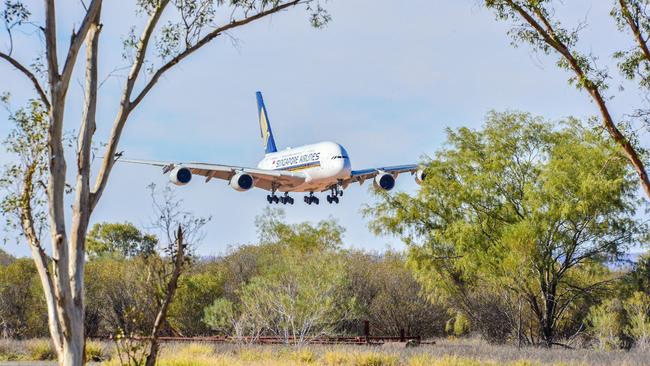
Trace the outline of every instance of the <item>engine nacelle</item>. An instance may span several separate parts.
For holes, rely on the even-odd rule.
[[[391,174],[385,173],[381,173],[374,177],[374,179],[373,184],[376,189],[382,189],[388,191],[389,191],[394,188],[395,184],[395,179]]]
[[[191,170],[185,167],[180,166],[173,169],[170,173],[170,181],[174,184],[180,186],[188,184],[191,180],[192,176]]]
[[[415,176],[415,180],[418,185],[422,184],[424,180],[425,180],[427,175],[425,170],[424,169],[420,169],[416,172]]]
[[[252,188],[254,184],[254,178],[250,175],[245,173],[239,172],[231,177],[229,184],[232,188],[236,190],[241,192],[246,191]]]

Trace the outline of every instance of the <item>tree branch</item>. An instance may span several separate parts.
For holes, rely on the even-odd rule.
[[[634,147],[629,140],[617,127],[612,117],[605,101],[597,84],[593,82],[585,72],[567,46],[555,35],[555,31],[540,9],[538,4],[534,5],[535,13],[543,23],[544,27],[528,12],[513,0],[505,0],[507,4],[521,16],[544,40],[547,44],[563,56],[570,66],[577,78],[588,92],[598,107],[603,119],[603,123],[611,136],[618,145],[622,148],[624,153],[636,171],[640,179],[643,188],[648,198],[650,198],[650,181],[644,163]]]
[[[48,111],[50,108],[50,103],[46,93],[33,73],[14,58],[11,56],[0,51],[0,58],[4,59],[30,79],[34,87],[38,93],[41,100],[45,106]]]
[[[69,48],[61,75],[62,88],[65,92],[69,84],[69,81],[77,59],[77,56],[81,46],[85,39],[91,26],[97,17],[101,8],[102,0],[93,0],[90,5],[78,30],[72,34],[71,43]],[[66,95],[64,91],[62,95]]]
[[[229,30],[249,23],[287,8],[299,4],[302,0],[293,0],[286,3],[258,13],[252,16],[237,21],[233,21],[227,25],[218,28],[209,33],[200,40],[193,46],[188,48],[172,59],[165,64],[155,72],[151,79],[143,89],[131,103],[131,110],[135,108],[147,94],[163,74],[184,59],[224,32]]]
[[[34,227],[34,222],[32,206],[32,199],[34,183],[33,179],[37,168],[35,164],[28,166],[22,181],[23,186],[20,198],[21,202],[20,209],[20,215],[21,225],[28,242],[39,277],[43,287],[48,313],[49,325],[53,339],[54,345],[59,357],[63,340],[53,335],[61,335],[58,317],[56,310],[53,280],[49,267],[50,259],[42,247],[40,241],[39,237]]]
[[[621,14],[624,18],[632,31],[639,46],[645,57],[647,62],[650,62],[650,51],[646,42],[642,34],[637,22],[633,18],[632,13],[629,8],[627,0],[618,0],[621,7]]]
[[[100,171],[97,177],[93,191],[90,194],[90,209],[92,213],[105,187],[114,162],[114,155],[124,125],[130,112],[130,100],[134,85],[145,59],[151,36],[169,0],[162,0],[149,19],[140,38],[135,59],[130,71],[122,94],[119,111],[114,123],[110,138]]]
[[[100,15],[99,9],[89,28],[86,41],[86,72],[85,103],[78,136],[77,159],[77,179],[75,191],[76,195],[74,203],[71,236],[71,260],[69,269],[73,292],[73,300],[78,301],[83,301],[83,285],[79,272],[83,272],[85,259],[85,248],[86,234],[90,217],[90,190],[89,186],[90,174],[92,139],[96,129],[96,116],[98,81],[98,54],[99,36],[101,29],[99,22]]]
[[[59,77],[58,70],[58,60],[56,40],[56,21],[54,0],[45,0],[45,17],[46,19],[44,33],[46,45],[46,55],[48,66],[48,73],[50,88],[50,92],[54,95],[56,91],[52,89],[58,81]]]
[[[152,15],[140,41],[136,58],[124,91],[122,97],[120,110],[114,124],[110,139],[107,145],[106,152],[91,197],[91,207],[94,208],[102,194],[115,161],[114,157],[123,128],[129,115],[154,86],[163,74],[184,59],[205,45],[225,31],[241,26],[301,3],[306,0],[294,0],[248,17],[238,21],[233,21],[227,25],[218,28],[207,34],[193,46],[185,50],[164,65],[155,72],[152,78],[138,95],[131,102],[131,96],[134,84],[137,78],[145,56],[150,36],[168,0],[162,2],[156,12]]]

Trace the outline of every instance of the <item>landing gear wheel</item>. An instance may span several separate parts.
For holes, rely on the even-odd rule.
[[[339,203],[339,198],[337,197],[333,197],[332,200],[334,202],[337,204]]]
[[[285,204],[286,204],[286,198],[284,197],[280,197],[279,199],[280,203]]]
[[[311,194],[304,196],[304,201],[309,205],[313,204],[311,203],[318,205],[319,203],[319,199],[313,195],[313,191],[309,193]]]
[[[267,201],[270,205],[273,201],[273,200],[271,196],[269,195],[267,195]]]
[[[332,198],[329,194],[326,199],[327,199],[327,202],[331,204],[332,202]]]
[[[272,198],[273,202],[277,204],[278,202],[279,204],[279,197],[277,196],[273,196]]]

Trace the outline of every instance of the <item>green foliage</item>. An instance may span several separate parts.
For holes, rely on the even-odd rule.
[[[622,2],[614,2],[614,6],[610,14],[615,20],[618,27],[619,31],[623,32],[635,37],[634,33],[629,26],[628,21],[632,20],[640,32],[647,34],[650,30],[650,20],[647,15],[649,5],[647,0],[626,0]],[[638,79],[639,85],[645,89],[650,88],[650,63],[640,48],[635,46],[634,48],[621,50],[614,53],[614,58],[619,61],[618,66],[623,76],[629,80]]]
[[[634,291],[641,291],[646,293],[650,293],[650,253],[646,253],[638,258],[637,262],[635,264],[633,269],[628,276]]]
[[[87,262],[85,275],[86,287],[85,295],[86,299],[86,308],[85,325],[87,333],[93,336],[107,337],[114,335],[117,329],[121,329],[128,334],[142,334],[150,330],[154,320],[157,303],[157,289],[154,283],[152,274],[147,271],[147,265],[144,258],[140,257],[125,259],[106,257]]]
[[[9,133],[3,144],[7,152],[15,157],[14,161],[4,166],[0,180],[0,188],[7,192],[0,202],[0,208],[6,220],[5,225],[7,229],[22,233],[21,212],[30,211],[33,217],[35,234],[38,238],[47,225],[46,204],[46,194],[45,189],[48,176],[47,170],[48,164],[47,141],[49,122],[46,109],[38,100],[31,100],[28,107],[20,109],[10,115],[9,119],[15,126]]]
[[[443,324],[446,319],[445,309],[438,305],[433,304],[421,295],[422,288],[406,265],[405,256],[401,253],[388,250],[380,255],[358,251],[349,252],[345,254],[346,270],[347,275],[346,296],[355,299],[355,319],[347,328],[342,324],[342,329],[356,335],[361,332],[360,325],[364,319],[370,322],[373,334],[399,335],[402,328],[407,335],[419,335],[423,337],[438,336],[442,334]]]
[[[470,322],[468,318],[460,312],[457,312],[446,324],[445,328],[445,332],[450,335],[458,337],[468,334],[470,330]]]
[[[223,298],[218,298],[209,306],[204,309],[204,315],[203,320],[205,324],[214,330],[222,332],[228,332],[232,331],[235,320],[235,308],[232,302]]]
[[[91,258],[95,258],[105,256],[121,256],[125,257],[144,256],[152,255],[155,251],[157,240],[155,236],[142,233],[140,230],[131,223],[126,222],[124,223],[98,223],[94,225],[88,233],[86,245],[88,254]]]
[[[641,292],[636,292],[624,303],[624,307],[627,313],[628,323],[627,332],[633,340],[637,348],[644,350],[650,349],[650,296]]]
[[[15,260],[7,266],[0,266],[0,335],[5,337],[22,338],[42,337],[47,335],[47,313],[44,299],[37,275],[35,266],[31,260],[22,258]]]
[[[346,317],[351,304],[340,296],[345,279],[342,259],[333,253],[323,252],[312,252],[296,255],[296,252],[285,249],[278,253],[274,265],[262,270],[261,274],[255,277],[240,290],[240,311],[242,322],[241,326],[254,334],[269,331],[275,334],[287,336],[291,335],[297,337],[299,343],[305,342],[310,335],[328,331],[338,321]]]
[[[339,248],[342,243],[342,239],[345,229],[338,224],[335,220],[324,220],[314,225],[306,222],[292,225],[283,222],[284,216],[284,212],[280,209],[266,208],[264,213],[256,218],[256,224],[261,243],[269,244],[278,243],[293,250],[306,251],[331,250]]]
[[[600,130],[587,128],[571,118],[558,128],[525,113],[492,113],[487,116],[485,128],[479,132],[464,128],[448,132],[447,148],[441,151],[428,163],[427,178],[415,197],[402,193],[391,195],[379,192],[380,202],[373,207],[367,207],[365,213],[373,218],[370,226],[375,232],[400,235],[409,247],[409,263],[434,301],[444,301],[468,316],[476,326],[495,324],[494,305],[498,303],[506,319],[515,319],[516,299],[522,297],[535,315],[540,338],[551,341],[556,326],[575,301],[598,289],[605,279],[598,265],[607,259],[614,259],[646,229],[635,220],[635,183],[620,151],[605,139]],[[498,332],[496,338],[503,338],[508,333]]]
[[[625,337],[626,317],[625,310],[622,302],[617,299],[608,299],[601,304],[591,309],[587,319],[590,324],[590,329],[591,333],[597,341],[599,349],[608,350],[621,348],[624,344]]]
[[[223,294],[223,279],[216,273],[207,272],[187,275],[181,278],[180,282],[169,311],[168,320],[171,326],[182,334],[207,334],[209,329],[203,321],[204,309],[209,306]]]
[[[324,221],[315,225],[308,223],[290,225],[282,222],[282,212],[267,210],[257,221],[261,245],[257,247],[243,247],[225,258],[225,298],[217,300],[205,312],[205,321],[216,329],[232,329],[238,335],[256,335],[269,333],[284,336],[295,336],[301,343],[312,335],[322,331],[327,331],[339,321],[346,318],[352,306],[353,299],[344,299],[342,295],[346,279],[343,258],[336,250],[341,244],[342,228],[333,221]]]

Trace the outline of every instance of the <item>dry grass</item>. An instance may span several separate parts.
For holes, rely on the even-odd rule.
[[[625,366],[650,365],[650,351],[615,351],[609,352],[586,349],[577,350],[525,348],[520,349],[510,346],[493,346],[479,340],[444,340],[437,340],[437,345],[425,345],[414,348],[350,346],[311,346],[305,347],[217,345],[201,343],[184,344],[180,343],[163,345],[158,366],[278,366],[282,365],[291,366],[502,366],[597,366],[612,365]],[[49,342],[42,340],[20,341],[0,340],[0,361],[46,359],[51,358]],[[103,365],[119,365],[116,359],[109,359],[114,352],[112,344],[92,341],[87,344],[87,354],[97,361],[106,360]]]
[[[606,352],[589,349],[576,350],[527,348],[520,349],[510,346],[493,346],[479,340],[438,340],[437,345],[426,345],[414,348],[347,346],[312,346],[299,348],[276,346],[245,346],[196,344],[192,345],[174,344],[166,345],[162,352],[160,365],[173,366],[229,365],[238,366],[274,366],[278,365],[299,366],[469,366],[602,366],[606,365],[635,366],[650,365],[650,352],[632,351],[622,351]]]

